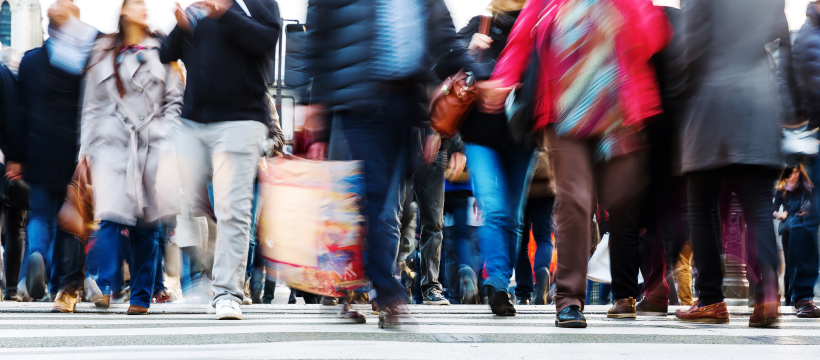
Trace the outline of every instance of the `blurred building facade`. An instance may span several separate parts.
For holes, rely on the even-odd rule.
[[[44,36],[43,27],[42,8],[39,0],[0,0],[0,44],[5,48],[10,48],[19,54],[42,45]]]

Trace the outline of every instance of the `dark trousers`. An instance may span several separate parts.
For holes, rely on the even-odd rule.
[[[339,119],[349,147],[352,160],[364,161],[364,168],[366,195],[365,213],[368,224],[366,271],[376,291],[377,303],[380,307],[395,303],[403,303],[406,295],[404,288],[393,276],[400,234],[401,207],[404,200],[412,133],[410,124],[421,119],[411,118],[419,114],[417,110],[418,105],[411,96],[394,93],[387,96],[380,107],[366,112],[339,112],[334,115]]]
[[[131,281],[131,291],[130,304],[145,307],[150,307],[156,275],[159,246],[159,230],[157,226],[144,225],[134,226],[128,226],[109,221],[103,221],[96,235],[96,239],[88,255],[89,269],[95,269],[98,287],[107,295],[116,290],[114,284],[121,280],[120,270],[124,258],[129,260]],[[130,251],[130,259],[123,250],[127,245]],[[130,241],[123,245],[124,236]]]
[[[722,242],[719,204],[724,178],[731,183],[739,199],[747,226],[746,238],[748,244],[757,244],[757,255],[760,271],[759,278],[755,285],[755,296],[757,305],[778,300],[777,270],[779,263],[776,241],[772,220],[773,204],[772,206],[773,184],[778,174],[775,170],[761,166],[747,165],[731,165],[724,168],[688,173],[688,210],[694,260],[698,275],[695,285],[701,306],[706,306],[723,301],[723,275],[721,257]]]
[[[439,151],[434,163],[426,169],[426,174],[416,177],[415,186],[416,200],[418,205],[420,233],[419,245],[421,256],[421,290],[424,297],[434,290],[441,292],[443,290],[439,279],[442,239],[444,195],[444,172],[447,165],[447,151]]]
[[[609,212],[610,253],[614,296],[637,297],[639,292],[637,280],[640,257],[638,245],[640,200],[648,182],[646,167],[646,152],[640,151],[601,163],[595,161],[595,148],[593,142],[558,138],[553,129],[548,129],[550,153],[555,169],[557,189],[555,213],[557,258],[555,304],[559,311],[574,304],[582,308],[585,300],[587,267],[590,254],[591,222],[596,201]]]
[[[552,259],[554,246],[552,241],[554,197],[547,197],[543,198],[530,198],[525,208],[523,234],[516,263],[515,273],[516,283],[515,294],[517,298],[529,298],[533,291],[533,271],[542,268],[549,269]],[[533,264],[530,263],[528,248],[530,230],[537,246]]]
[[[6,284],[6,293],[16,293],[25,251],[25,233],[24,228],[25,224],[26,210],[16,206],[7,204],[0,207],[2,211],[3,224],[2,243],[4,249],[3,258],[4,271]],[[12,185],[7,190],[7,196],[9,196],[9,192],[16,191],[16,187]]]

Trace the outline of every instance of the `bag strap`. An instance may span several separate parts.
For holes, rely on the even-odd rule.
[[[485,35],[488,35],[490,30],[492,17],[484,15],[480,15],[482,16],[479,16],[479,22],[478,33]],[[484,51],[480,51],[478,57],[478,61],[481,61],[482,56]]]

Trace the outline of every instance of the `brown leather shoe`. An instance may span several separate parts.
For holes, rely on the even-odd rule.
[[[96,301],[94,302],[95,306],[104,308],[108,308],[110,305],[110,301],[111,299],[109,295],[102,295],[102,297]]]
[[[378,327],[384,329],[399,329],[406,316],[407,310],[404,303],[395,303],[379,308],[379,316]]]
[[[144,315],[148,313],[148,308],[136,305],[130,305],[127,311],[127,315]]]
[[[75,290],[76,291],[67,290],[61,290],[57,295],[52,308],[51,312],[58,313],[56,312],[65,313],[73,313],[77,304],[79,296],[79,292]]]
[[[689,310],[677,310],[675,314],[678,319],[684,321],[705,323],[712,324],[720,324],[729,322],[729,314],[725,302],[723,302],[701,307],[698,300]]]
[[[366,323],[366,319],[364,315],[353,309],[348,303],[342,304],[342,308],[340,313],[340,317],[344,319],[349,320],[354,323],[362,323],[360,324]]]
[[[781,314],[779,311],[779,302],[769,302],[756,305],[749,321],[749,327],[770,327],[776,325],[779,321]]]
[[[631,297],[624,299],[620,299],[615,302],[613,306],[607,313],[607,318],[616,318],[620,319],[629,318],[636,319],[636,300]]]
[[[796,310],[796,316],[799,318],[820,318],[820,309],[814,304],[812,300],[803,300],[796,302],[794,306]]]

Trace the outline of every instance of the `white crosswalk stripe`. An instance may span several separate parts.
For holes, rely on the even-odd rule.
[[[500,358],[552,358],[650,359],[680,357],[694,357],[748,360],[778,358],[820,359],[820,320],[797,319],[790,308],[782,308],[785,315],[778,327],[767,329],[748,329],[749,307],[731,308],[731,323],[723,325],[701,325],[677,321],[674,317],[640,317],[635,320],[614,320],[605,318],[606,306],[589,306],[586,310],[589,327],[585,329],[567,329],[554,327],[555,309],[551,306],[518,306],[519,316],[508,318],[494,317],[486,306],[410,306],[414,323],[403,327],[400,331],[378,329],[376,316],[364,304],[355,307],[367,316],[367,324],[352,324],[337,317],[335,308],[318,305],[261,305],[243,306],[244,321],[219,321],[207,312],[208,305],[165,304],[152,306],[150,315],[142,316],[124,316],[126,305],[115,305],[105,311],[86,303],[80,304],[75,314],[51,314],[47,303],[0,303],[0,359],[38,359],[71,358],[96,359],[259,358],[461,359]]]

